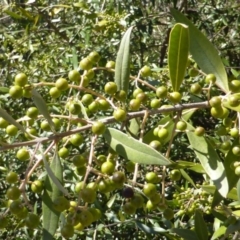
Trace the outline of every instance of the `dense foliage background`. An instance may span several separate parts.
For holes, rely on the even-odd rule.
[[[174,91],[169,77],[168,53],[170,33],[176,22],[170,12],[171,8],[179,9],[208,39],[215,46],[227,72],[228,81],[239,80],[239,48],[240,44],[239,31],[239,5],[237,1],[204,1],[170,0],[140,1],[136,0],[122,1],[113,0],[97,1],[92,0],[84,1],[4,1],[0,6],[0,103],[2,108],[33,135],[48,139],[53,132],[44,130],[41,124],[46,118],[41,109],[34,120],[26,116],[28,109],[36,105],[29,92],[34,86],[41,95],[48,107],[48,111],[57,122],[59,136],[50,140],[58,142],[58,148],[53,148],[49,139],[41,143],[44,152],[50,146],[45,162],[28,175],[37,160],[32,158],[31,161],[20,161],[16,154],[21,149],[25,148],[38,159],[42,158],[41,151],[31,142],[33,138],[26,133],[8,134],[2,118],[0,120],[0,201],[1,205],[0,222],[2,239],[40,239],[43,227],[42,202],[46,189],[37,193],[31,190],[33,181],[39,180],[49,186],[49,170],[45,169],[48,161],[54,174],[59,178],[69,194],[64,194],[69,201],[81,202],[76,186],[82,181],[99,184],[102,179],[108,179],[101,171],[102,160],[114,161],[115,170],[125,173],[124,185],[113,188],[106,192],[97,190],[97,199],[89,204],[82,204],[80,210],[88,207],[100,209],[101,218],[84,227],[76,229],[72,239],[223,239],[238,239],[240,226],[237,183],[238,177],[236,171],[240,154],[232,154],[232,148],[239,145],[239,134],[235,138],[231,134],[231,129],[239,127],[239,111],[229,111],[228,118],[216,118],[210,113],[209,105],[201,105],[198,110],[183,114],[182,111],[173,111],[167,118],[164,114],[136,115],[137,120],[125,125],[112,119],[113,107],[125,107],[121,100],[106,95],[105,84],[114,81],[114,71],[105,67],[111,61],[115,61],[121,40],[125,32],[133,25],[130,46],[130,70],[131,78],[126,103],[128,107],[136,88],[141,88],[145,94],[140,110],[153,109],[151,101],[156,98],[156,88],[165,86],[169,92]],[[233,174],[232,189],[224,199],[215,189],[215,184],[205,170],[206,166],[197,157],[184,130],[176,131],[176,136],[169,136],[160,142],[160,153],[178,164],[168,166],[141,164],[137,167],[130,163],[128,159],[120,157],[110,148],[106,138],[93,136],[90,125],[95,121],[104,118],[107,126],[124,131],[134,129],[131,136],[148,144],[154,140],[160,140],[152,132],[158,125],[162,126],[170,121],[176,122],[181,119],[196,127],[200,126],[205,129],[206,137],[222,163],[227,159],[235,165],[228,168],[228,174]],[[182,95],[181,104],[205,102],[214,96],[229,94],[213,84],[206,84],[205,79],[206,75],[199,67],[196,59],[189,55],[188,65],[184,80],[179,90]],[[70,82],[69,72],[74,69],[79,71],[82,77],[88,75],[83,67],[79,67],[79,62],[93,52],[98,52],[101,58],[93,64],[94,73],[88,73],[89,83],[63,91],[58,99],[48,93],[59,78],[67,78],[70,84],[78,86],[78,81]],[[11,200],[5,195],[9,188],[21,185],[22,203],[28,211],[38,215],[37,226],[29,227],[26,222],[27,214],[20,217],[11,213]],[[105,111],[101,107],[81,105],[81,114],[69,114],[69,106],[75,101],[81,101],[86,93],[92,94],[95,104],[103,96],[114,104]],[[28,86],[24,86],[25,97],[13,98],[9,92],[18,73],[25,73],[28,79]],[[144,199],[144,205],[132,212],[123,207],[132,199],[123,195],[132,189]],[[149,199],[142,191],[145,182],[153,182],[159,192],[155,197],[156,204],[150,206]],[[94,170],[86,175],[87,167],[80,169],[73,164],[73,157],[80,155],[92,161]],[[54,239],[63,239],[67,215],[72,211],[68,209],[60,213],[60,219]],[[80,144],[71,144],[71,136],[79,130],[83,137]],[[6,180],[9,172],[17,173],[17,181],[12,183]],[[145,65],[151,68],[151,74],[144,76],[140,71]],[[203,90],[196,94],[191,88],[197,82]],[[172,104],[166,96],[159,102],[161,106]],[[151,172],[158,176],[156,180],[148,180],[145,175]],[[68,153],[61,155],[58,150],[64,148]],[[60,157],[57,161],[53,160],[57,151]],[[71,233],[71,226],[66,227],[66,234]],[[2,111],[0,117],[7,118]],[[172,133],[176,127],[171,126]],[[62,168],[58,169],[60,163]]]

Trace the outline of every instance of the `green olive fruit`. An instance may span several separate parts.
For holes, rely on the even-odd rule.
[[[169,94],[169,100],[174,104],[176,104],[180,102],[182,97],[181,93],[177,92],[173,92]]]
[[[237,96],[233,95],[232,95],[228,97],[228,102],[231,107],[236,107],[240,104],[239,99]]]
[[[82,189],[84,189],[84,182],[83,181],[76,183],[76,184],[74,189],[77,194],[79,194]]]
[[[218,127],[216,131],[216,134],[220,136],[228,135],[227,134],[228,132],[225,126],[222,125]]]
[[[217,96],[215,96],[211,98],[209,102],[210,106],[213,107],[218,108],[216,107],[221,107],[221,102],[222,104],[221,98]]]
[[[181,131],[185,131],[187,127],[187,123],[185,121],[179,120],[181,121],[178,121],[176,125],[176,129]]]
[[[37,193],[41,193],[44,187],[44,186],[43,182],[39,180],[34,180],[36,181],[32,182],[31,187],[32,192]]]
[[[87,57],[85,58],[84,58],[80,61],[79,66],[80,68],[84,70],[88,70],[92,68],[92,64],[91,60]]]
[[[111,180],[112,180],[114,184],[118,187],[122,187],[125,181],[125,176],[124,172],[118,171],[117,171],[113,173],[112,176]]]
[[[101,166],[103,162],[105,162],[107,159],[108,158],[104,155],[101,155],[97,156],[96,162],[98,166]]]
[[[63,211],[68,209],[70,207],[70,203],[69,200],[67,200],[64,196],[60,196],[56,198],[53,201],[53,207],[56,211],[60,212],[64,212]]]
[[[232,153],[237,156],[240,156],[240,146],[236,145],[238,146],[234,146],[232,149]]]
[[[125,91],[123,90],[119,90],[121,91],[117,91],[114,96],[118,101],[125,102],[126,101],[127,95]]]
[[[25,225],[29,228],[33,229],[38,227],[40,223],[39,216],[33,213],[29,213],[27,217],[25,219]]]
[[[188,73],[189,73],[190,78],[191,77],[195,77],[199,75],[199,70],[196,68],[190,68]]]
[[[37,108],[35,107],[31,107],[27,110],[26,115],[30,118],[37,118],[39,113]]]
[[[195,128],[194,132],[196,136],[203,136],[205,133],[205,129],[202,127],[199,127]]]
[[[27,77],[25,73],[19,73],[15,76],[14,80],[14,84],[22,87],[27,84]]]
[[[18,99],[22,97],[23,95],[23,91],[22,87],[21,87],[17,85],[13,86],[11,86],[9,90],[9,95],[14,99]]]
[[[8,173],[7,172],[6,178],[6,182],[10,184],[16,183],[18,180],[18,174],[16,172],[12,172],[12,171]]]
[[[69,224],[64,224],[61,229],[60,231],[63,238],[64,237],[65,239],[72,238],[74,234],[74,229],[73,225]]]
[[[94,78],[95,74],[95,72],[91,69],[89,70],[88,70],[84,73],[84,77],[85,76],[90,80],[92,80]]]
[[[148,211],[152,211],[156,209],[157,207],[156,203],[155,205],[151,200],[148,200],[146,204],[146,208]]]
[[[0,128],[6,128],[9,124],[4,118],[0,117]]]
[[[85,188],[80,191],[80,196],[84,202],[93,203],[95,201],[96,197],[96,191],[94,189],[90,188]]]
[[[93,123],[92,128],[92,132],[97,135],[101,135],[105,132],[106,128],[105,124],[99,121],[97,121]]]
[[[98,184],[98,191],[102,193],[107,193],[111,191],[112,189],[113,191],[113,186],[112,186],[113,184],[110,179],[103,179],[105,180],[100,180]]]
[[[149,145],[150,146],[156,150],[160,150],[162,145],[160,141],[156,140],[154,140],[150,142]]]
[[[158,132],[160,128],[158,127],[157,127],[153,129],[153,135],[157,137],[158,136]]]
[[[105,68],[106,66],[106,68],[115,69],[115,62],[113,61],[108,61],[106,64]]]
[[[81,113],[81,106],[77,103],[70,103],[69,107],[68,108],[69,112],[74,115],[79,115],[77,114]]]
[[[82,135],[80,133],[76,133],[76,134],[71,135],[70,140],[71,144],[75,146],[79,146],[83,143],[84,139]]]
[[[27,208],[25,207],[23,207],[21,211],[14,215],[19,219],[25,219],[28,215],[29,213]]]
[[[105,84],[104,89],[105,93],[109,94],[110,95],[114,95],[117,91],[117,87],[116,83],[112,82],[109,82]]]
[[[18,187],[14,186],[13,186],[9,188],[6,193],[7,198],[12,200],[16,200],[20,197],[21,193],[20,189]]]
[[[166,208],[163,213],[163,216],[168,220],[169,220],[173,219],[174,215],[174,213],[172,209],[168,208]]]
[[[57,118],[53,118],[52,120],[53,124],[54,122],[55,130],[59,130],[60,129],[62,124],[61,120]]]
[[[162,200],[162,198],[160,194],[158,193],[156,193],[156,194],[152,196],[149,200],[151,201],[153,205],[155,205],[159,204]]]
[[[196,94],[197,95],[201,93],[202,89],[201,85],[199,83],[195,83],[191,85],[190,91],[192,94]]]
[[[84,176],[86,173],[86,166],[80,166],[82,167],[77,167],[76,170],[76,174],[80,176]]]
[[[161,86],[157,88],[156,91],[156,96],[159,98],[166,98],[167,96],[167,92],[168,94],[167,88],[165,86]]]
[[[85,227],[89,226],[93,222],[94,218],[92,215],[92,213],[88,210],[87,209],[82,211],[81,212],[79,215],[80,221],[84,226]]]
[[[135,111],[139,110],[141,103],[142,102],[138,99],[131,99],[129,103],[129,108],[130,110]]]
[[[43,120],[40,125],[41,129],[45,131],[51,131],[51,128],[49,122],[47,120]]]
[[[49,92],[50,96],[54,99],[59,98],[61,94],[61,92],[57,87],[53,87],[51,88],[50,88]]]
[[[99,104],[99,102],[97,101],[93,101],[88,107],[89,111],[92,113],[94,113],[98,111],[100,107]]]
[[[73,157],[72,160],[73,164],[77,167],[81,167],[85,165],[87,162],[87,160],[85,156],[81,155],[77,155]]]
[[[21,160],[22,161],[26,161],[30,159],[30,155],[28,150],[26,148],[22,148],[18,150],[16,155],[17,159]]]
[[[64,78],[59,78],[55,83],[55,87],[59,89],[60,91],[64,91],[68,89],[68,81]]]
[[[32,96],[32,90],[31,85],[25,85],[23,88],[23,97],[27,98],[31,98]]]
[[[160,102],[161,104],[160,100],[155,98],[156,99],[152,99],[150,103],[151,108],[156,109],[160,107]]]
[[[81,99],[81,102],[85,105],[87,106],[91,104],[94,100],[92,95],[90,94],[84,94]]]
[[[81,232],[84,228],[84,226],[80,221],[78,224],[74,226],[74,230],[79,231]]]
[[[138,88],[134,90],[133,92],[133,96],[135,99],[138,94],[143,92],[143,90],[139,88]]]
[[[63,147],[59,149],[58,152],[58,156],[64,159],[68,157],[69,155],[69,150],[65,147]]]
[[[98,105],[100,110],[105,111],[107,111],[110,107],[110,105],[108,101],[104,99],[99,99],[98,101],[97,99]]]
[[[127,172],[134,172],[135,168],[135,163],[131,161],[129,161],[127,162],[125,167],[126,167]]]
[[[0,216],[0,229],[3,229],[7,227],[8,225],[8,221],[7,217],[3,216]]]
[[[73,225],[71,226],[75,226],[80,222],[80,218],[78,213],[74,212],[70,212],[66,217],[66,221],[67,223]]]
[[[240,166],[237,166],[235,169],[235,174],[240,177]]]
[[[159,178],[157,174],[154,172],[149,172],[145,175],[145,179],[147,183],[153,183],[154,184],[159,182]]]
[[[239,137],[239,130],[236,128],[231,128],[230,131],[230,135],[235,138]]]
[[[79,82],[81,77],[79,72],[76,70],[72,70],[68,73],[68,77],[70,81],[77,83]]]
[[[10,203],[9,208],[10,212],[13,214],[19,214],[24,208],[24,206],[23,206],[21,201],[18,199],[19,200],[15,200]]]
[[[152,183],[148,183],[144,185],[143,188],[143,193],[149,198],[154,195],[157,191],[156,185]]]
[[[170,177],[172,181],[179,181],[181,178],[181,172],[179,170],[175,169],[170,172]]]
[[[101,220],[102,214],[102,213],[100,209],[96,208],[89,208],[88,211],[92,214],[93,218],[93,222],[98,221],[100,218]]]
[[[223,114],[224,114],[223,109],[222,107],[217,107],[219,108],[214,107],[213,106],[210,110],[211,115],[215,118],[222,118]]]
[[[140,100],[141,103],[145,103],[148,99],[147,93],[146,95],[144,92],[140,92],[142,93],[138,93],[136,97],[136,99]]]
[[[234,93],[236,93],[240,92],[240,80],[232,80],[229,85],[230,90]]]
[[[118,108],[114,110],[113,115],[114,119],[118,121],[125,121],[127,116],[127,112],[124,110],[120,108]]]
[[[223,120],[223,125],[226,127],[231,127],[233,122],[231,118],[226,118],[224,119]]]
[[[104,174],[110,175],[114,172],[115,168],[115,164],[110,161],[108,161],[104,162],[101,166],[101,172]]]
[[[94,51],[92,52],[88,55],[88,59],[93,63],[97,63],[100,59],[100,56],[98,52]]]
[[[136,193],[135,193],[133,197],[131,198],[130,202],[137,208],[142,208],[144,204],[144,199],[140,194]]]
[[[158,136],[162,142],[164,140],[169,136],[169,131],[165,128],[160,128],[158,132]]]
[[[123,209],[124,213],[130,215],[135,214],[136,210],[136,208],[131,202],[127,202],[123,205]]]
[[[226,151],[230,150],[231,146],[231,142],[230,141],[226,141],[222,143],[221,142],[220,148],[225,151]]]
[[[142,77],[147,77],[151,75],[151,71],[150,67],[146,66],[145,65],[142,69],[141,67],[140,73]]]
[[[83,76],[81,79],[81,86],[83,87],[87,87],[89,85],[90,81],[90,80],[87,76]]]
[[[205,82],[208,83],[215,83],[216,81],[217,80],[215,75],[213,74],[208,74],[205,78]]]

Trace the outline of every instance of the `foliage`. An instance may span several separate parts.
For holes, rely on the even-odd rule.
[[[1,5],[0,62],[1,69],[0,104],[0,180],[0,230],[3,238],[10,239],[197,239],[238,239],[240,226],[239,211],[240,182],[240,164],[239,125],[240,87],[239,72],[235,65],[239,62],[238,5],[228,1],[90,1],[72,1],[56,0],[51,3],[44,1],[12,1]]]

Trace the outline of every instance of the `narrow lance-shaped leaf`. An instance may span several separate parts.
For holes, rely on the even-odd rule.
[[[211,73],[215,74],[215,75],[217,79],[216,83],[224,92],[228,92],[229,90],[227,75],[224,66],[218,53],[216,49],[210,41],[205,37],[201,31],[196,28],[192,22],[188,19],[180,12],[175,9],[171,9],[171,13],[177,22],[179,22],[185,24],[189,27],[190,49],[189,48],[191,55],[192,53],[193,58],[200,67],[202,71],[208,74]]]
[[[214,183],[221,196],[226,197],[228,193],[229,189],[228,181],[227,180],[225,171],[224,166],[221,160],[213,147],[208,140],[203,137],[199,136],[196,136],[194,132],[194,128],[189,124],[188,125],[188,130],[187,135],[192,148],[194,151],[204,169]]]
[[[203,218],[202,213],[198,210],[196,210],[195,213],[194,222],[195,220],[195,231],[197,235],[199,240],[204,240],[208,239],[208,230],[205,222]]]
[[[25,132],[25,130],[22,125],[17,122],[13,117],[12,119],[12,116],[7,113],[4,109],[0,108],[0,116],[6,120],[8,122],[15,126],[23,132]]]
[[[168,61],[170,77],[172,85],[174,91],[178,91],[182,82],[184,78],[187,66],[188,59],[189,43],[189,31],[187,26],[183,24],[176,24],[172,29],[170,35],[169,41],[168,56]]]
[[[108,128],[103,135],[105,139],[113,150],[115,150],[119,155],[128,160],[130,160],[136,163],[144,164],[165,165],[170,165],[172,162],[157,151],[149,146],[129,136],[118,130],[112,128]]]
[[[133,27],[130,27],[126,32],[123,37],[121,41],[119,50],[117,55],[115,71],[115,83],[117,84],[118,90],[124,90],[127,94],[129,86],[130,68],[130,38]]]
[[[43,231],[42,240],[53,240],[55,239],[54,235],[58,227],[58,225],[60,213],[56,211],[53,207],[53,200],[62,195],[62,194],[58,187],[54,184],[51,178],[50,178],[48,174],[45,181],[45,187],[44,192],[42,197],[43,221]],[[58,180],[61,184],[63,180],[62,167],[61,163],[57,155],[57,149],[56,151],[51,164],[50,167],[53,173]],[[46,160],[43,154],[44,163],[46,163]]]
[[[52,131],[55,132],[55,126],[50,115],[48,111],[48,108],[46,103],[42,97],[37,91],[38,90],[32,89],[32,95],[33,101],[36,106],[41,114],[45,117],[48,122],[50,126]]]
[[[172,229],[172,232],[177,234],[185,240],[199,240],[198,237],[194,231],[187,229],[179,229],[176,228]]]

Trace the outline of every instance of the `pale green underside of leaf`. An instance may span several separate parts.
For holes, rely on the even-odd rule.
[[[171,161],[166,158],[161,154],[149,146],[137,140],[118,130],[112,128],[108,128],[103,135],[105,139],[113,150],[115,150],[119,155],[128,160],[130,160],[136,163],[145,164],[164,165],[168,165],[172,163]]]
[[[225,171],[224,166],[221,160],[213,147],[209,142],[208,140],[203,137],[196,136],[194,133],[194,129],[189,123],[188,126],[188,130],[187,135],[192,148],[194,151],[204,169],[214,183],[218,190],[221,195],[221,196],[226,197],[228,193],[229,189],[229,187]]]
[[[126,32],[123,37],[121,41],[119,50],[117,55],[115,71],[115,83],[117,84],[118,90],[124,90],[127,94],[129,86],[130,68],[130,38],[133,27],[130,27]]]
[[[174,91],[178,91],[183,80],[185,75],[188,60],[189,42],[189,31],[187,26],[182,24],[176,24],[172,29],[170,35],[169,41],[168,56],[168,62],[170,77],[172,85]]]
[[[190,53],[192,54],[193,58],[199,66],[203,72],[207,73],[207,74],[211,73],[215,74],[215,75],[217,79],[216,84],[225,92],[229,92],[229,89],[227,75],[224,66],[218,53],[216,49],[210,41],[205,37],[203,33],[194,26],[194,24],[181,13],[175,9],[171,9],[171,13],[174,18],[178,22],[185,24],[189,27],[190,47]]]
[[[220,226],[214,233],[212,236],[211,240],[214,240],[225,234],[227,228],[224,226]]]
[[[58,187],[54,184],[51,178],[50,178],[48,174],[45,181],[45,189],[42,197],[43,203],[42,201],[43,215],[43,233],[42,240],[53,240],[55,239],[54,235],[58,227],[58,225],[60,213],[54,210],[52,201],[61,195],[61,192]],[[62,183],[63,179],[62,172],[62,166],[56,152],[55,151],[55,155],[50,166],[51,169],[53,173],[58,180],[58,181]]]
[[[0,116],[6,120],[8,122],[15,126],[20,130],[23,132],[25,132],[25,130],[21,124],[20,124],[7,113],[4,109],[0,108]]]
[[[48,122],[50,126],[52,131],[55,132],[55,126],[50,115],[48,111],[48,109],[47,105],[45,101],[42,97],[37,91],[38,90],[32,89],[32,98],[34,103],[38,109],[41,114],[45,117]]]

